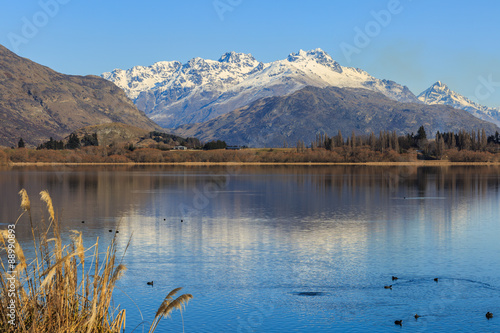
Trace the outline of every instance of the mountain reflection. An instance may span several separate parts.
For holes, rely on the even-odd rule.
[[[365,221],[364,217],[376,215],[381,220],[391,221],[399,218],[402,211],[392,209],[412,199],[414,208],[423,209],[432,202],[454,198],[459,200],[450,205],[443,206],[442,220],[452,224],[453,216],[466,208],[472,198],[479,200],[492,192],[499,193],[500,168],[489,166],[473,166],[422,167],[408,166],[395,167],[369,166],[251,166],[229,167],[125,166],[94,167],[28,167],[7,169],[0,172],[0,183],[2,187],[2,209],[0,215],[3,221],[13,221],[17,218],[19,201],[17,193],[22,188],[26,188],[32,199],[34,209],[40,209],[40,203],[36,199],[41,189],[47,189],[65,222],[85,220],[93,227],[113,225],[120,219],[132,215],[152,217],[159,221],[167,218],[179,220],[186,216],[192,219],[202,219],[205,215],[219,218],[260,219],[267,220],[272,227],[272,220],[287,220],[290,228],[318,230],[330,229],[339,221]],[[414,214],[427,214],[416,210]]]

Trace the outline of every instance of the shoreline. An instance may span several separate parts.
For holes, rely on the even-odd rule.
[[[429,166],[500,166],[500,162],[461,162],[439,161],[432,161],[420,160],[418,161],[390,162],[362,162],[358,163],[348,162],[343,163],[329,162],[165,162],[143,163],[136,162],[118,163],[73,163],[51,162],[12,162],[2,167],[36,166],[417,166],[415,167]]]

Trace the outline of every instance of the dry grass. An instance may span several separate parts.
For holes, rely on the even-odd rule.
[[[333,164],[350,163],[354,164],[373,163],[412,163],[417,162],[417,153],[414,149],[403,153],[398,153],[393,150],[386,150],[382,152],[374,150],[367,146],[353,148],[345,147],[334,147],[332,152],[323,148],[307,149],[300,151],[290,148],[252,148],[235,151],[222,149],[205,151],[192,150],[186,151],[166,151],[150,148],[141,148],[131,151],[122,147],[86,147],[76,150],[64,150],[60,151],[44,150],[33,150],[25,148],[6,150],[4,154],[5,163],[10,163],[14,165],[28,165],[32,164],[41,165],[45,163],[53,164],[80,165],[86,164],[91,165],[120,164],[177,164],[188,165],[192,164],[209,165],[234,163],[241,164],[320,164],[324,163]],[[463,162],[500,163],[500,154],[495,153],[459,151],[445,151],[443,162]],[[2,159],[0,153],[0,165]]]
[[[84,247],[81,232],[73,231],[71,244],[63,246],[58,223],[50,195],[47,191],[40,192],[41,200],[45,202],[49,216],[48,223],[42,218],[37,229],[33,228],[30,199],[24,189],[20,191],[21,207],[24,211],[16,222],[20,221],[22,215],[28,213],[31,226],[35,257],[27,261],[20,245],[15,238],[11,228],[0,231],[0,244],[2,252],[0,283],[0,332],[7,332],[120,332],[125,330],[126,310],[112,307],[111,302],[116,283],[127,269],[116,257],[116,237],[103,253],[99,253],[99,239],[89,248]],[[158,310],[149,331],[154,332],[161,318],[169,315],[175,308],[181,311],[193,295],[185,294],[174,299],[174,295],[181,289],[177,288],[168,294]],[[15,306],[14,312],[10,309],[12,301]]]

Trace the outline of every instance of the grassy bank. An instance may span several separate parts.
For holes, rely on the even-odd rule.
[[[415,150],[400,152],[393,150],[378,151],[363,147],[350,148],[346,147],[339,147],[329,150],[322,148],[297,150],[289,148],[275,149],[212,150],[165,151],[151,148],[137,149],[133,151],[125,150],[112,150],[102,147],[86,147],[78,150],[36,150],[23,148],[15,149],[5,149],[0,156],[0,164],[29,165],[34,164],[55,163],[73,165],[87,164],[91,165],[112,164],[172,164],[195,165],[224,165],[228,164],[243,165],[277,165],[295,164],[299,165],[320,164],[376,164],[399,165],[403,164],[420,165],[435,163],[500,163],[500,154],[486,151],[453,150],[446,150],[440,159],[434,158],[423,160],[418,158],[423,156]]]
[[[81,232],[73,231],[71,244],[63,244],[59,225],[49,193],[45,190],[40,193],[42,201],[47,205],[48,219],[42,218],[35,224],[33,223],[30,200],[25,190],[21,190],[21,207],[24,211],[15,223],[10,224],[7,229],[0,232],[1,257],[0,296],[0,332],[121,332],[125,329],[126,317],[126,309],[115,308],[111,305],[113,293],[117,282],[126,270],[121,258],[117,257],[116,238],[101,253],[99,239],[89,248],[84,247]],[[149,326],[149,332],[154,332],[162,318],[168,316],[175,309],[182,310],[193,295],[187,294],[174,298],[181,288],[177,288],[168,294],[160,306],[155,317]],[[26,258],[22,249],[16,238],[16,225],[23,222],[30,223],[33,242],[34,258]]]

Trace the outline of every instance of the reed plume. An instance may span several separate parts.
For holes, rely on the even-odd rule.
[[[34,229],[30,219],[34,245],[34,257],[27,261],[20,245],[15,238],[9,237],[9,230],[0,230],[0,252],[7,252],[13,246],[18,264],[13,272],[9,262],[5,263],[2,255],[0,263],[1,274],[0,275],[0,332],[10,333],[19,332],[54,332],[99,333],[124,332],[126,319],[126,310],[112,307],[112,296],[117,282],[127,270],[121,262],[116,263],[116,235],[103,254],[99,252],[99,239],[89,248],[84,248],[81,231],[71,231],[71,243],[63,246],[58,222],[54,210],[51,197],[47,191],[41,191],[41,200],[46,203],[51,222],[48,228],[43,227],[43,232]],[[175,309],[182,310],[192,296],[188,294],[173,298],[180,289],[179,287],[168,294],[157,313],[149,332],[154,332],[161,317],[167,316]],[[30,202],[27,193],[24,189],[19,192],[21,199],[21,209],[30,212]],[[15,326],[10,324],[11,314],[8,307],[12,301],[16,304],[15,315]],[[53,234],[53,238],[47,237],[49,232]],[[53,241],[56,246],[48,246]],[[16,288],[12,287],[13,280]]]
[[[25,211],[29,211],[30,209],[30,201],[27,193],[25,189],[22,189],[19,193],[19,194],[21,197],[21,208]]]
[[[41,200],[45,202],[46,203],[48,212],[53,222],[55,219],[54,209],[53,207],[52,200],[47,190],[45,190],[40,192]]]
[[[175,299],[173,297],[183,288],[176,288],[169,293],[165,298],[158,310],[149,331],[150,333],[154,332],[158,325],[160,321],[164,316],[168,318],[173,310],[176,309],[180,311],[182,316],[182,312],[189,301],[194,297],[190,294],[184,294]]]

